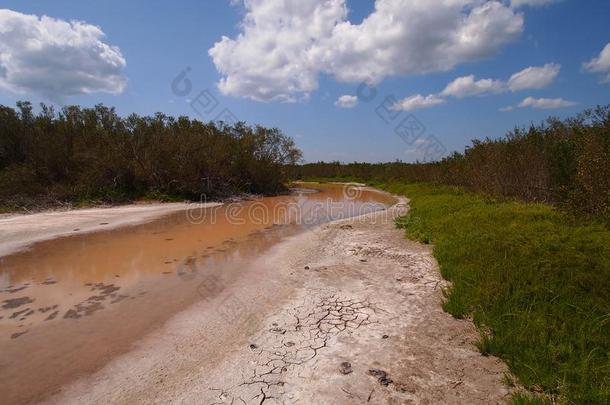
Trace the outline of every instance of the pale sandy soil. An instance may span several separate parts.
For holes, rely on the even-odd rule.
[[[48,401],[55,404],[104,404],[163,403],[198,404],[226,403],[379,404],[486,404],[507,402],[511,391],[501,382],[507,367],[496,358],[482,356],[473,345],[479,336],[470,321],[454,319],[441,309],[442,290],[447,284],[442,280],[429,248],[406,240],[402,231],[395,228],[392,219],[408,209],[403,198],[398,204],[388,210],[353,219],[333,222],[283,242],[251,265],[247,276],[230,285],[220,285],[215,278],[200,276],[202,301],[171,319],[165,325],[136,344],[131,352],[115,359],[94,375],[77,380]]]
[[[0,257],[26,248],[35,243],[64,236],[73,235],[117,228],[122,226],[140,224],[177,211],[193,208],[194,204],[178,203],[152,203],[150,204],[136,204],[107,208],[82,209],[66,211],[52,211],[33,214],[27,214],[3,215],[0,219]],[[215,203],[197,205],[199,207],[220,205]]]

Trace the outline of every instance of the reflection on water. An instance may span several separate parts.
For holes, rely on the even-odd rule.
[[[40,243],[27,251],[0,259],[0,389],[7,403],[24,401],[42,397],[45,393],[80,373],[92,371],[118,353],[127,350],[130,343],[173,314],[207,295],[219,292],[201,284],[201,276],[223,286],[247,270],[247,261],[286,237],[317,224],[385,208],[392,203],[391,198],[375,192],[346,190],[336,186],[318,186],[321,192],[313,193],[302,190],[286,196],[264,198],[202,210],[197,209],[173,214],[147,224],[90,234],[73,236]]]

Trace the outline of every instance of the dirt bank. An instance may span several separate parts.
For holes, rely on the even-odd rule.
[[[231,285],[222,286],[212,277],[202,278],[199,285],[202,301],[174,318],[136,345],[132,351],[112,361],[98,373],[75,382],[51,399],[50,403],[245,403],[307,403],[342,404],[365,403],[503,403],[511,392],[501,383],[506,367],[497,359],[480,355],[473,344],[479,336],[470,322],[455,319],[441,310],[441,289],[446,285],[439,274],[429,248],[404,239],[402,231],[395,228],[391,219],[407,210],[405,199],[388,210],[328,224],[283,242],[251,265],[248,275]]]
[[[107,208],[82,209],[66,211],[54,211],[23,215],[19,214],[0,216],[0,256],[4,256],[26,248],[34,243],[59,237],[112,229],[123,226],[144,223],[171,213],[193,207],[193,204],[177,203],[155,203],[151,204],[136,204]],[[210,203],[203,206],[214,206],[219,204]]]

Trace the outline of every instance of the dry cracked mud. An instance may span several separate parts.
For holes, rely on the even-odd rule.
[[[250,265],[248,276],[220,289],[212,296],[204,296],[215,275],[201,276],[203,300],[144,339],[129,353],[114,360],[96,374],[75,382],[50,399],[50,403],[109,403],[260,404],[292,404],[296,403],[339,404],[369,403],[374,404],[486,404],[507,402],[512,390],[501,382],[507,369],[499,359],[481,356],[474,345],[479,335],[469,320],[455,320],[441,309],[442,289],[448,285],[440,276],[430,248],[404,239],[403,232],[395,228],[393,219],[407,211],[407,201],[402,199],[390,209],[328,224],[287,240]]]

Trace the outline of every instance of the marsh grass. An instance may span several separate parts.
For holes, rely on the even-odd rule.
[[[610,403],[610,232],[605,224],[578,220],[547,205],[503,201],[469,193],[453,187],[397,183],[379,185],[392,193],[405,195],[411,199],[410,215],[398,219],[398,225],[405,228],[408,237],[432,244],[443,276],[453,284],[446,294],[444,309],[457,318],[471,317],[482,334],[478,346],[484,355],[494,355],[503,359],[522,385],[533,394],[518,394],[513,399],[514,404],[532,404],[549,402],[570,403]]]

